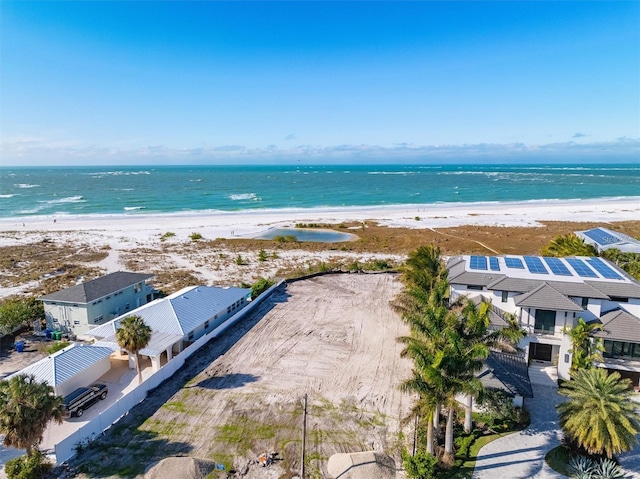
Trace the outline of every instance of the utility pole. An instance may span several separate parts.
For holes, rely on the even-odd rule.
[[[305,479],[305,460],[306,438],[306,433],[307,411],[307,394],[305,394],[303,400],[303,428],[302,441],[301,464],[301,479]]]

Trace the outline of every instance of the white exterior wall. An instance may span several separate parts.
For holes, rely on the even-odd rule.
[[[56,394],[58,395],[65,396],[80,387],[87,386],[92,383],[105,374],[110,370],[110,360],[108,356],[101,360],[54,388]]]

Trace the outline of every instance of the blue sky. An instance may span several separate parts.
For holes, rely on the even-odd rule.
[[[584,161],[611,160],[640,162],[640,2],[607,1],[391,2],[53,2],[3,1],[0,5],[0,133],[2,164],[73,164],[289,162],[421,162],[513,160]]]

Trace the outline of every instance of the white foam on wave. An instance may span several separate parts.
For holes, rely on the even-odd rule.
[[[86,200],[81,196],[71,196],[73,197],[68,197],[52,200],[44,201],[40,201],[43,203],[52,204],[71,203],[75,203],[86,202]]]
[[[129,207],[124,207],[124,210],[128,211],[137,210],[145,209],[145,207],[143,206],[133,206]]]
[[[254,193],[244,193],[242,194],[233,194],[229,196],[229,200],[230,199],[234,201],[245,201],[247,200],[258,201],[262,200]]]
[[[41,185],[20,183],[21,184],[16,184],[13,186],[24,189],[29,188],[41,187],[39,186]]]
[[[14,194],[0,194],[0,198],[10,198],[16,195]]]

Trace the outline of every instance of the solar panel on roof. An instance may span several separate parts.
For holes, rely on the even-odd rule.
[[[498,258],[496,257],[489,257],[489,259],[490,269],[494,271],[500,271],[500,267],[499,265]]]
[[[524,269],[524,266],[521,260],[522,259],[516,258],[506,257],[505,259],[505,263],[508,268],[511,268]]]
[[[584,232],[584,236],[585,235],[593,240],[600,245],[603,246],[619,243],[621,240],[617,237],[599,228],[595,228]]]
[[[590,268],[580,259],[576,258],[567,258],[566,260],[573,268],[580,277],[586,277],[597,278],[597,274]]]
[[[610,279],[623,279],[619,274],[609,267],[599,258],[591,258],[587,260],[592,267],[605,278]]]
[[[563,262],[559,258],[551,257],[543,257],[543,259],[547,264],[553,273],[557,275],[566,276],[574,276],[571,272]]]
[[[479,270],[487,270],[487,257],[485,256],[471,256],[470,259],[470,269]]]
[[[538,274],[548,274],[548,271],[542,262],[539,257],[529,256],[523,256],[524,260],[527,267],[531,273]]]

